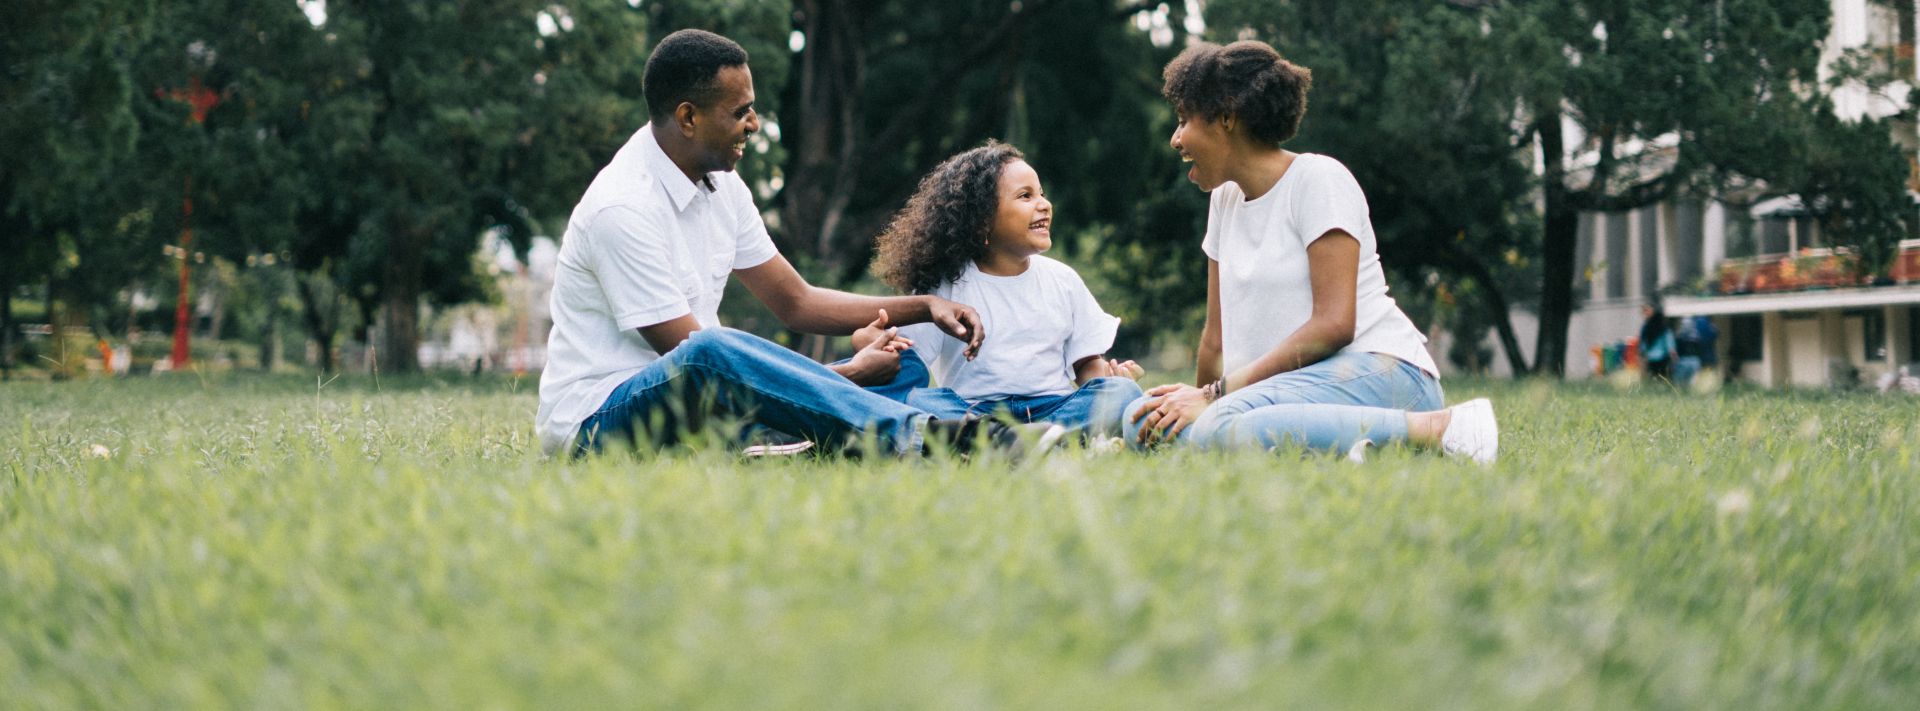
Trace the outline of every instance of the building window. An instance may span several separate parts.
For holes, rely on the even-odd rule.
[[[1593,282],[1592,275],[1587,272],[1593,265],[1593,254],[1595,241],[1596,213],[1583,212],[1579,214],[1576,238],[1574,278],[1575,276],[1575,289],[1591,289]],[[1586,293],[1591,298],[1591,290]]]
[[[1681,202],[1676,207],[1676,234],[1672,236],[1670,252],[1673,258],[1675,280],[1682,283],[1690,282],[1700,277],[1703,272],[1702,257],[1704,250],[1704,211],[1701,204],[1696,202]]]
[[[1863,357],[1866,362],[1883,362],[1887,361],[1886,334],[1884,314],[1879,309],[1864,309],[1844,312],[1843,319],[1859,319]]]
[[[1605,222],[1606,240],[1605,263],[1606,279],[1606,299],[1620,299],[1628,297],[1628,277],[1630,265],[1629,241],[1630,213],[1626,212],[1607,213]]]
[[[1657,293],[1662,285],[1659,278],[1660,253],[1659,244],[1660,221],[1658,205],[1652,205],[1639,210],[1636,222],[1639,233],[1638,269],[1640,277],[1640,296],[1647,296]]]
[[[1758,253],[1762,255],[1772,255],[1785,254],[1792,251],[1790,220],[1778,218],[1766,218],[1759,221],[1759,248]]]
[[[1907,352],[1909,361],[1920,362],[1920,307],[1910,307],[1907,322],[1907,331],[1909,338],[1909,343]]]
[[[1763,356],[1763,327],[1762,316],[1755,314],[1733,316],[1729,318],[1728,338],[1729,360],[1735,363],[1761,360]]]

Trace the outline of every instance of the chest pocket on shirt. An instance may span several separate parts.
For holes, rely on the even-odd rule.
[[[731,271],[732,253],[708,255],[705,262],[683,272],[681,276],[683,293],[690,301],[703,298],[710,294],[718,294],[724,289],[726,280]]]
[[[726,281],[732,270],[733,255],[731,251],[724,253],[711,255],[706,266],[705,281],[709,292],[717,294],[724,290]]]

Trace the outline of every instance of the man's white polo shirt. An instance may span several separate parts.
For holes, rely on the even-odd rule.
[[[703,328],[718,327],[718,309],[730,271],[758,266],[777,254],[745,183],[734,171],[707,174],[712,189],[688,179],[659,147],[649,124],[637,131],[593,181],[571,215],[562,241],[551,299],[552,326],[535,425],[545,453],[559,452],[574,438],[582,421],[597,412],[614,389],[659,357],[636,329],[691,314]]]

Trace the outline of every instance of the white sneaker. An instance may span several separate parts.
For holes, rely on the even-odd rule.
[[[1441,438],[1441,448],[1446,454],[1467,457],[1482,465],[1494,463],[1498,448],[1498,429],[1491,401],[1482,397],[1449,408],[1450,421]]]
[[[1059,448],[1065,441],[1070,432],[1067,428],[1057,424],[1050,424],[1024,454],[1029,457],[1036,458],[1044,458]]]
[[[739,455],[749,458],[756,458],[790,456],[798,455],[812,450],[815,445],[812,441],[803,440],[793,442],[757,444],[744,448]]]
[[[1355,463],[1366,463],[1369,450],[1375,445],[1369,440],[1361,439],[1352,446],[1346,453],[1345,458],[1349,461]]]

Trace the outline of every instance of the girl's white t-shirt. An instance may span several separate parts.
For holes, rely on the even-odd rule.
[[[969,401],[994,400],[1010,397],[1066,394],[1076,390],[1073,364],[1086,357],[1105,354],[1112,346],[1120,319],[1104,312],[1074,269],[1048,257],[1034,256],[1025,272],[1016,276],[995,276],[984,273],[971,263],[957,280],[934,290],[933,294],[973,308],[980,315],[986,335],[976,359],[964,359],[965,343],[947,335],[931,322],[906,326],[899,332],[914,342],[914,350],[925,360],[937,383]]]
[[[1426,339],[1389,296],[1365,197],[1353,175],[1337,160],[1322,154],[1300,153],[1283,176],[1266,194],[1249,201],[1236,183],[1226,182],[1212,192],[1203,251],[1219,264],[1224,373],[1232,373],[1271,351],[1310,319],[1313,302],[1306,246],[1333,230],[1343,230],[1359,241],[1354,340],[1342,352],[1385,353],[1410,363],[1437,377],[1437,368],[1425,345]]]

